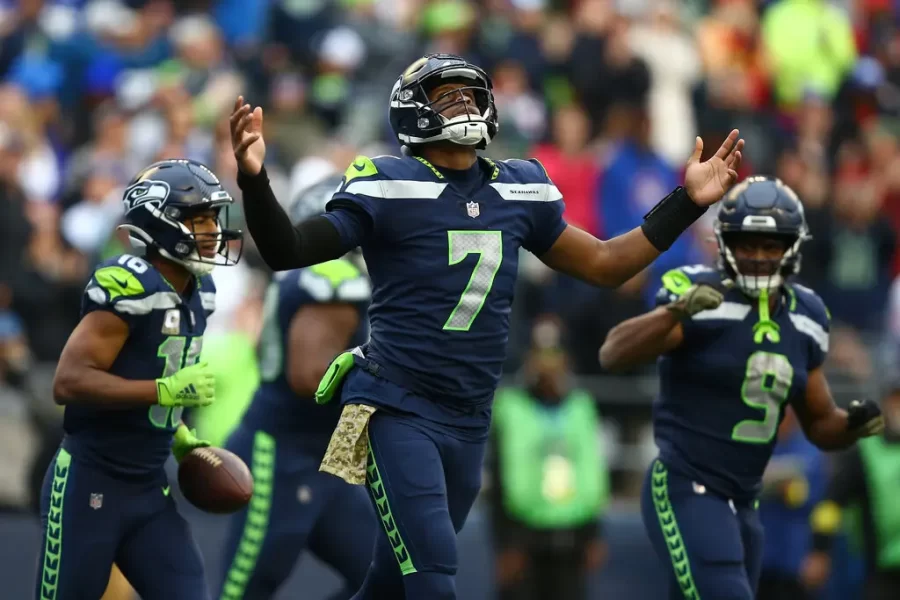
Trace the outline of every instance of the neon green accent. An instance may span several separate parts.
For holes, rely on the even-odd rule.
[[[652,467],[651,482],[651,495],[660,526],[670,557],[675,575],[684,597],[689,600],[701,600],[693,578],[687,551],[685,547],[669,496],[667,485],[667,469],[659,460],[655,460]]]
[[[498,178],[500,172],[499,167],[496,162],[490,159],[485,157],[480,157],[493,168],[492,173],[491,180],[494,180]]]
[[[672,269],[664,274],[662,277],[662,283],[664,288],[671,293],[679,297],[682,295],[691,287],[692,283],[689,277],[680,269]]]
[[[480,255],[460,299],[448,318],[443,329],[454,331],[468,331],[483,306],[503,259],[502,231],[448,231],[449,262],[451,266],[460,262],[467,256],[474,253]]]
[[[832,316],[829,309],[828,310],[827,306],[824,306],[825,313],[827,318],[829,322],[832,320]]]
[[[362,155],[358,155],[344,173],[344,186],[354,179],[361,177],[370,177],[378,174],[378,171],[372,160],[367,157]]]
[[[758,511],[760,503],[758,499],[755,499],[753,503],[753,509]]]
[[[409,575],[417,572],[410,555],[403,541],[395,520],[392,514],[386,491],[369,441],[367,460],[367,483],[378,510],[381,521],[400,567],[402,575]]]
[[[162,488],[162,492],[164,496],[168,497],[170,494],[170,486],[166,486]]]
[[[770,318],[769,299],[769,295],[768,290],[762,289],[758,298],[759,320],[753,327],[754,337],[754,342],[760,344],[767,339],[771,342],[776,344],[780,342],[780,326]]]
[[[339,259],[315,265],[309,268],[312,272],[329,280],[333,288],[337,289],[342,283],[359,277],[361,273],[359,269],[347,260]]]
[[[900,448],[893,444],[886,443],[882,436],[864,438],[858,442],[869,492],[877,549],[877,565],[879,569],[895,569],[900,566],[900,513],[897,509],[897,498],[900,491]]]
[[[136,296],[144,293],[145,289],[136,276],[130,271],[124,268],[116,266],[109,266],[97,270],[94,275],[96,282],[108,293],[110,302],[114,301],[117,297],[127,297]]]
[[[578,527],[596,519],[607,505],[609,496],[609,476],[605,459],[598,450],[596,436],[601,424],[593,399],[585,392],[577,390],[566,396],[558,406],[551,409],[540,404],[522,389],[505,388],[498,391],[493,408],[495,434],[501,463],[503,501],[507,511],[517,520],[534,529],[557,529]]]
[[[789,312],[795,312],[797,303],[797,298],[796,293],[790,286],[786,287],[788,293],[790,297]]]
[[[742,385],[741,394],[744,404],[755,410],[764,410],[766,415],[760,420],[747,419],[737,423],[733,428],[732,439],[741,442],[757,444],[769,444],[775,436],[780,420],[782,405],[788,398],[793,380],[794,371],[789,359],[781,354],[757,351],[748,358],[745,378]]]
[[[251,464],[251,471],[254,482],[254,490],[247,512],[243,531],[237,550],[227,574],[220,600],[242,600],[245,590],[255,568],[267,533],[272,504],[273,488],[275,480],[276,442],[274,437],[262,431],[255,432]]]
[[[256,355],[256,341],[246,333],[236,331],[205,335],[200,359],[208,364],[215,377],[216,400],[213,404],[203,407],[198,407],[192,410],[193,425],[196,427],[198,436],[209,441],[214,446],[220,447],[225,445],[227,438],[238,424],[250,403],[260,382],[259,370]]]
[[[46,539],[42,569],[41,593],[40,600],[56,600],[60,575],[63,535],[63,507],[67,482],[71,465],[71,455],[64,449],[59,449],[54,466],[54,474],[51,489],[47,528],[45,534]]]
[[[349,373],[355,365],[354,355],[349,351],[343,353],[336,357],[332,362],[321,380],[315,393],[315,399],[317,404],[325,404],[331,401],[344,379]]]
[[[263,325],[259,340],[258,361],[261,381],[266,382],[274,381],[281,373],[284,351],[281,336],[283,332],[279,326],[278,320],[279,306],[279,283],[275,280],[268,287],[265,295],[263,309]]]
[[[444,179],[444,176],[426,159],[420,156],[414,156],[413,158],[429,168],[438,179]]]
[[[158,346],[157,357],[165,359],[165,364],[161,378],[170,377],[183,368],[197,363],[202,350],[203,336],[191,338],[191,345],[187,345],[187,336],[170,336]],[[183,406],[164,406],[157,404],[148,408],[148,417],[152,425],[157,428],[174,430],[180,422],[183,411]]]

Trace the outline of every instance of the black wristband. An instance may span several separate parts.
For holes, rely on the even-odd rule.
[[[707,208],[699,206],[693,202],[684,188],[679,186],[656,205],[644,216],[644,221],[641,228],[647,238],[655,248],[661,252],[668,250],[681,234],[706,212]]]
[[[242,191],[251,193],[265,190],[269,185],[269,181],[266,170],[265,165],[262,165],[260,172],[255,175],[249,175],[238,169],[237,178],[237,184]]]

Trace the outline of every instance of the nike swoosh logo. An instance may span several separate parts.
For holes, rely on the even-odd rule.
[[[164,496],[169,496],[170,492],[170,486],[165,486],[167,487],[163,487],[162,490]]]
[[[113,276],[110,276],[112,280],[123,288],[127,288],[129,286],[128,285],[127,281],[123,282]]]
[[[361,164],[353,163],[353,166],[357,171],[362,172],[365,168],[366,167],[365,163]]]

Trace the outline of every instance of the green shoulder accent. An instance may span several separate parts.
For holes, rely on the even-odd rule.
[[[108,266],[100,269],[95,272],[94,277],[99,286],[103,288],[109,295],[110,303],[119,297],[127,297],[136,296],[144,293],[145,289],[143,285],[133,273],[125,268],[116,266]]]
[[[310,267],[310,270],[317,275],[327,279],[335,289],[345,282],[351,280],[361,277],[361,271],[350,262],[344,259],[338,259],[323,263]]]
[[[492,171],[491,180],[494,180],[498,178],[500,170],[496,162],[489,158],[485,157],[481,157],[486,163],[492,167]]]
[[[786,286],[787,291],[790,298],[789,312],[795,312],[797,303],[797,298],[795,290],[790,286]]]
[[[680,269],[672,269],[664,274],[662,277],[662,283],[665,289],[678,297],[687,291],[691,287],[692,283],[689,277]]]
[[[371,159],[363,155],[358,155],[344,173],[344,183],[345,185],[355,178],[373,176],[378,174],[378,170]]]
[[[827,306],[823,304],[823,305],[825,312],[827,318],[829,322],[833,319],[832,318],[830,311]]]
[[[414,159],[418,161],[431,170],[434,175],[439,179],[444,179],[444,176],[426,159],[420,156],[413,156]]]

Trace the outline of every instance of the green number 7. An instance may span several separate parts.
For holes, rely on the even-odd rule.
[[[483,306],[503,259],[502,231],[448,231],[449,265],[457,264],[470,254],[479,254],[478,260],[460,299],[444,325],[443,330],[460,331],[468,331]]]

